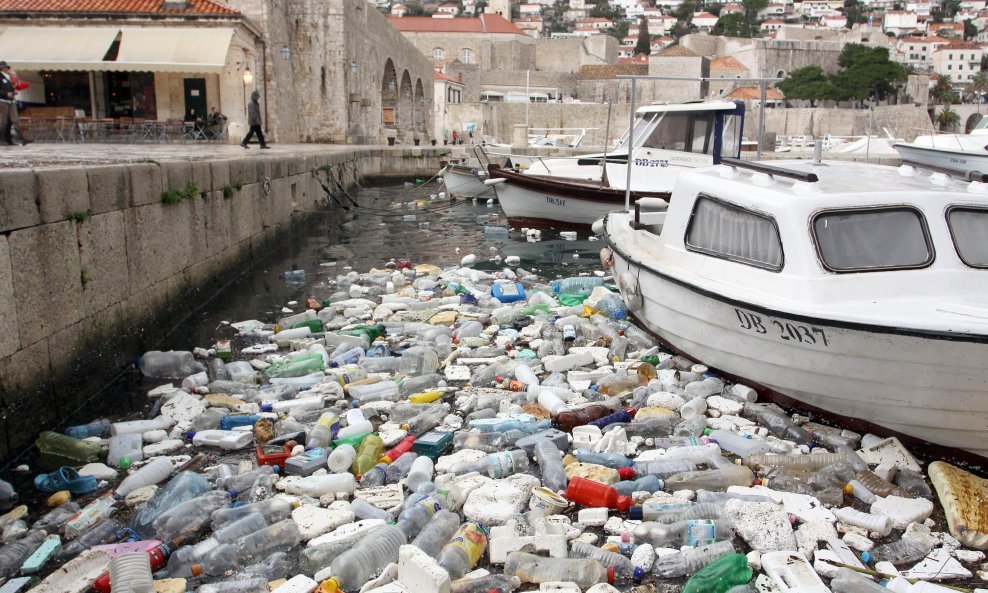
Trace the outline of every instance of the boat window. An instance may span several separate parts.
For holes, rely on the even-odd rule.
[[[712,143],[708,140],[713,129],[714,113],[666,113],[648,137],[643,146],[650,148],[700,153],[708,152]]]
[[[743,117],[739,115],[725,115],[723,118],[723,124],[721,156],[732,157],[738,157],[741,149],[742,133],[741,135]]]
[[[818,214],[813,218],[812,226],[818,253],[824,266],[829,270],[839,272],[872,271],[925,267],[933,261],[934,254],[924,218],[916,209],[905,207],[884,207],[842,211],[829,211]]]
[[[776,222],[770,217],[705,196],[700,196],[696,201],[686,233],[686,246],[690,250],[756,267],[777,271],[783,268],[783,250]]]
[[[951,207],[947,214],[948,223],[956,251],[961,260],[968,266],[982,268],[988,268],[988,209],[968,207]]]
[[[635,121],[634,130],[634,138],[636,146],[640,146],[645,138],[647,132],[656,120],[659,114],[654,112],[644,114]],[[626,146],[629,134],[627,130],[615,148],[621,148]]]

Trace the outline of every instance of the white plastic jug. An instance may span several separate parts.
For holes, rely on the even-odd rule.
[[[829,588],[825,585],[802,553],[791,551],[778,551],[762,554],[761,561],[763,570],[773,581],[782,593],[831,593]]]
[[[252,432],[244,431],[208,430],[202,430],[194,433],[192,437],[193,444],[197,446],[217,447],[226,450],[236,450],[250,446],[254,441],[254,436]]]

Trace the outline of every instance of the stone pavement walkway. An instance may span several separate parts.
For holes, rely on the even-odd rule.
[[[284,157],[290,155],[321,154],[370,149],[377,150],[405,150],[413,148],[431,149],[442,148],[427,146],[417,147],[406,145],[393,146],[318,144],[272,144],[272,150],[260,150],[258,145],[251,145],[250,149],[246,150],[237,145],[205,144],[110,144],[93,143],[86,144],[36,143],[25,146],[0,146],[0,169],[40,168],[79,165],[113,164],[130,162],[214,159],[250,155],[260,158]]]

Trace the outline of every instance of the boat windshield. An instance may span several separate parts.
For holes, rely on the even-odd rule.
[[[644,142],[643,146],[649,148],[686,152],[710,154],[713,149],[713,134],[715,119],[715,114],[710,111],[705,112],[675,112],[663,113],[662,117]]]
[[[947,215],[948,223],[957,254],[966,265],[973,267],[984,268],[988,267],[988,209],[968,207],[954,207],[949,210]]]
[[[661,114],[654,112],[643,114],[636,119],[634,125],[634,141],[636,147],[641,146],[647,134]],[[627,130],[624,135],[616,146],[616,148],[626,147],[629,135]]]
[[[851,272],[876,271],[925,267],[933,261],[933,249],[924,219],[920,211],[907,207],[882,207],[843,211],[827,211],[814,216],[812,226],[819,255],[824,266],[829,270],[837,272]]]

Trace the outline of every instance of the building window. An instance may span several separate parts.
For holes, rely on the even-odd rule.
[[[436,61],[443,60],[445,57],[445,51],[441,48],[434,48],[433,53],[433,59]]]
[[[468,48],[461,49],[460,61],[465,64],[469,64],[473,63],[473,54],[472,50]]]

